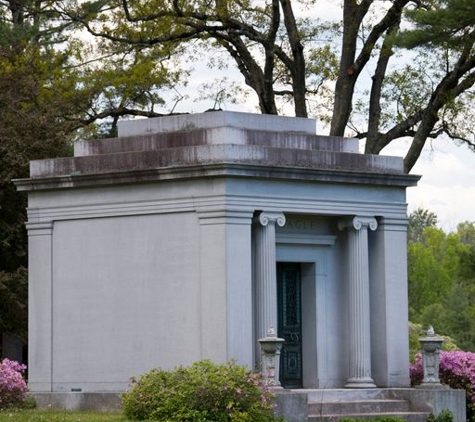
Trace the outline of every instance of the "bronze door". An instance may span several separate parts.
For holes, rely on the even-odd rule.
[[[279,262],[277,266],[278,319],[278,336],[285,339],[282,349],[280,367],[280,379],[281,383],[284,388],[302,388],[302,331],[301,298],[301,267],[300,263],[287,263]]]

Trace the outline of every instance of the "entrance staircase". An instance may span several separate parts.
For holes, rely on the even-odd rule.
[[[409,400],[397,395],[396,390],[378,389],[366,390],[310,390],[308,393],[308,422],[337,422],[342,419],[346,418],[357,419],[372,419],[382,416],[392,416],[399,417],[409,422],[425,422],[429,416],[429,412],[425,412],[412,409]]]
[[[388,416],[399,417],[409,422],[426,422],[430,413],[429,409],[414,408],[407,394],[408,389],[344,389],[312,390],[291,390],[294,394],[305,395],[306,409],[299,417],[294,420],[313,422],[337,422],[345,418],[358,419],[374,419],[381,416]],[[303,416],[307,412],[307,419]]]

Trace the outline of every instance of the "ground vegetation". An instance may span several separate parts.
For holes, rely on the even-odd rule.
[[[458,347],[467,351],[475,351],[475,223],[465,222],[458,225],[456,231],[448,233],[436,227],[437,218],[435,214],[422,210],[417,210],[411,214],[408,238],[409,313],[411,322],[420,324],[425,331],[432,325],[438,334],[450,336]]]

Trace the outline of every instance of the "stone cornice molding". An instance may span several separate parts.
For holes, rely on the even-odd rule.
[[[378,225],[382,230],[389,231],[402,231],[406,232],[407,231],[408,223],[409,222],[408,218],[393,218],[383,217],[379,220]]]
[[[362,229],[375,231],[377,229],[378,225],[377,219],[373,217],[359,216],[355,216],[350,218],[344,218],[338,222],[338,229],[343,230],[349,228],[356,230],[360,230]]]
[[[207,212],[211,214],[217,210],[233,210],[253,213],[255,209],[264,209],[272,207],[278,199],[286,214],[303,213],[312,213],[331,216],[353,213],[365,214],[376,211],[381,217],[378,221],[378,228],[386,230],[406,230],[407,220],[405,216],[406,208],[405,204],[377,204],[373,202],[353,202],[337,200],[330,198],[324,200],[316,198],[305,198],[277,199],[273,196],[266,197],[235,195],[217,195],[191,198],[165,198],[129,201],[125,199],[119,202],[100,202],[100,198],[91,198],[91,204],[59,204],[55,206],[37,206],[28,208],[28,219],[31,223],[64,220],[121,216],[185,212],[202,212],[205,218]],[[211,203],[214,211],[209,211]],[[260,224],[257,218],[256,224]]]
[[[26,222],[25,225],[29,236],[51,235],[53,230],[53,221],[47,221],[45,222]]]
[[[199,219],[199,224],[202,225],[229,224],[250,225],[252,224],[253,215],[253,211],[243,210],[216,209],[214,210],[198,210],[197,214]]]
[[[264,211],[259,214],[257,220],[261,225],[265,227],[269,225],[270,224],[275,225],[276,223],[279,227],[283,227],[285,225],[286,221],[285,215],[281,212],[270,212]]]
[[[76,173],[62,176],[15,179],[13,181],[19,191],[31,191],[55,189],[71,189],[85,187],[100,187],[109,185],[147,183],[168,180],[183,180],[196,178],[221,177],[225,176],[234,177],[294,180],[351,184],[405,187],[416,186],[421,176],[416,175],[368,173],[348,170],[309,168],[291,168],[239,163],[210,163],[198,165],[192,165],[184,167],[173,167],[123,172],[105,172],[93,175]]]

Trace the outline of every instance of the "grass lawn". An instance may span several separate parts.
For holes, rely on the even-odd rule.
[[[24,411],[0,411],[0,422],[72,422],[126,422],[128,421],[123,414],[110,412],[106,413],[100,412],[89,412],[67,411],[41,410],[26,410]]]

